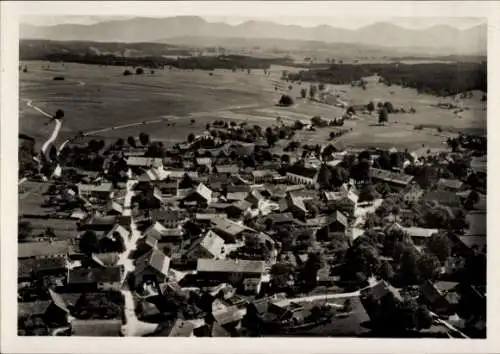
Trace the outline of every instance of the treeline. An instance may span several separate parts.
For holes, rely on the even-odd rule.
[[[160,69],[167,66],[182,69],[196,69],[203,70],[226,69],[267,69],[273,64],[286,65],[288,59],[280,58],[276,59],[258,58],[246,56],[203,56],[180,58],[142,57],[122,57],[111,55],[92,55],[90,54],[80,55],[68,53],[51,53],[35,60],[44,60],[54,62],[66,62],[97,65],[126,66]]]
[[[127,57],[160,57],[164,55],[177,56],[188,56],[192,54],[192,49],[184,46],[179,46],[161,43],[133,43],[111,42],[70,41],[58,41],[27,39],[21,39],[19,46],[19,56],[21,60],[40,60],[49,54],[64,53],[74,54],[80,56],[85,56],[86,54],[95,55],[111,55]]]
[[[350,84],[367,76],[378,74],[386,85],[399,85],[416,89],[421,93],[426,93],[443,96],[451,95],[472,90],[487,91],[487,74],[486,63],[426,63],[424,64],[332,64],[329,68],[304,71],[288,74],[288,79],[294,81],[308,81],[335,84]]]
[[[203,70],[224,69],[268,69],[272,64],[287,65],[291,63],[291,58],[261,58],[241,55],[199,56],[193,56],[190,49],[154,43],[104,43],[82,42],[64,42],[31,40],[29,41],[21,41],[19,52],[20,60],[39,60],[55,62],[65,62],[100,65],[143,67],[157,69],[167,66],[182,69],[199,69]]]

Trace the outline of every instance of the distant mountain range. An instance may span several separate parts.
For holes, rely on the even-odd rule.
[[[89,25],[75,24],[64,24],[53,26],[37,26],[20,24],[20,37],[24,39],[75,40],[105,42],[159,42],[168,43],[175,40],[176,44],[193,45],[190,40],[196,39],[199,46],[200,38],[208,38],[275,39],[314,41],[333,43],[349,43],[383,47],[412,49],[426,55],[425,48],[435,53],[444,54],[486,55],[487,43],[487,25],[483,24],[464,30],[460,30],[450,26],[440,25],[421,30],[408,29],[387,23],[378,23],[358,29],[352,30],[323,25],[315,27],[304,27],[296,25],[284,25],[266,21],[248,21],[238,25],[208,22],[200,17],[180,16],[165,18],[150,18],[138,17],[131,19],[107,21]]]

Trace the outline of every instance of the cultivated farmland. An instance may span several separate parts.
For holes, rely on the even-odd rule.
[[[60,136],[60,141],[75,135],[80,131],[90,132],[89,136],[109,141],[125,136],[136,135],[142,131],[149,133],[152,139],[169,143],[183,141],[189,133],[204,131],[205,125],[216,119],[230,120],[265,126],[276,123],[276,118],[280,117],[285,121],[308,119],[318,115],[325,118],[334,118],[342,115],[346,109],[300,99],[300,87],[309,88],[309,83],[293,83],[280,80],[284,67],[271,67],[271,76],[265,76],[263,70],[242,71],[216,70],[212,72],[169,69],[155,70],[153,75],[148,69],[141,75],[123,76],[124,67],[37,62],[28,61],[28,73],[20,73],[20,111],[19,132],[33,136],[39,142],[48,135],[52,127],[43,125],[47,120],[28,103],[47,112],[54,112],[59,108],[65,110],[66,116]],[[413,89],[396,86],[386,87],[376,79],[368,80],[366,90],[348,85],[326,85],[326,89],[334,95],[338,95],[349,104],[364,105],[371,101],[391,101],[394,107],[415,108],[416,114],[400,113],[390,115],[388,126],[378,126],[376,112],[372,116],[361,114],[359,119],[346,122],[344,128],[353,130],[337,139],[350,146],[390,145],[409,148],[421,146],[440,147],[446,138],[446,131],[484,132],[486,128],[486,102],[481,102],[482,93],[474,92],[473,98],[463,100],[466,109],[458,116],[451,110],[436,108],[435,104],[447,100],[424,94],[419,94]],[[331,128],[323,128],[313,132],[301,132],[296,136],[298,140],[317,143],[327,140]],[[297,103],[291,107],[278,107],[274,105],[284,91],[293,96]],[[54,76],[65,76],[65,81],[53,81]],[[425,125],[423,130],[414,130],[415,125]],[[439,126],[443,132],[436,131]]]

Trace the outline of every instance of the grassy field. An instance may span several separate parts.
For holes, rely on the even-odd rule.
[[[309,119],[317,115],[327,118],[333,118],[343,114],[344,109],[300,99],[300,87],[308,88],[309,84],[288,83],[280,80],[282,70],[298,70],[285,67],[272,67],[270,77],[266,77],[261,70],[253,70],[250,74],[225,70],[217,70],[212,73],[201,71],[157,70],[153,75],[148,71],[142,76],[123,76],[124,67],[105,67],[77,64],[50,63],[50,70],[42,69],[48,63],[28,62],[29,73],[20,73],[20,132],[34,136],[39,143],[48,136],[53,126],[42,126],[48,120],[28,105],[25,100],[31,100],[32,104],[48,112],[52,112],[61,107],[66,115],[59,141],[82,131],[106,129],[95,134],[100,139],[110,140],[137,134],[142,131],[149,133],[152,139],[173,142],[183,141],[190,132],[199,132],[205,129],[206,123],[219,119],[239,121],[265,126],[275,123],[278,116],[286,120]],[[473,98],[463,101],[468,110],[464,111],[459,119],[452,111],[433,107],[442,99],[397,86],[386,87],[373,79],[368,84],[366,90],[346,85],[327,85],[327,89],[334,94],[340,94],[344,100],[351,104],[365,104],[371,101],[391,101],[395,107],[416,108],[417,114],[390,114],[388,126],[378,126],[376,114],[347,122],[344,127],[353,131],[338,139],[352,147],[377,146],[417,148],[424,144],[430,147],[442,146],[446,136],[435,129],[440,126],[445,130],[485,132],[486,128],[486,117],[485,104],[480,101],[481,93],[476,92]],[[328,139],[331,127],[311,132],[300,132],[297,137],[304,142],[321,143]],[[274,106],[284,91],[296,98],[296,105],[286,108]],[[146,125],[115,129],[110,128],[136,122],[150,122]],[[429,125],[431,129],[413,130],[414,125]],[[64,76],[66,81],[53,81],[53,76]]]

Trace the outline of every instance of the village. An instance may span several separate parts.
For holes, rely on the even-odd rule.
[[[20,204],[18,264],[18,333],[22,335],[86,336],[235,337],[262,336],[405,336],[457,338],[482,337],[486,334],[486,137],[461,135],[449,139],[442,150],[423,147],[414,151],[376,148],[352,149],[335,140],[348,132],[339,121],[326,122],[319,117],[312,117],[311,122],[278,120],[268,128],[221,120],[208,124],[204,133],[187,135],[185,142],[166,147],[143,133],[107,145],[97,140],[70,144],[64,151],[60,176],[44,180],[36,175],[26,176],[19,186]],[[324,144],[306,145],[293,139],[299,130],[330,129],[330,140]]]

